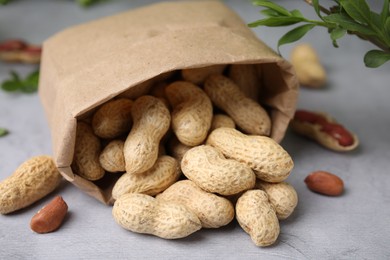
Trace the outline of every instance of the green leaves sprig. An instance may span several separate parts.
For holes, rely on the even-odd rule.
[[[266,8],[260,11],[266,18],[247,24],[251,27],[264,26],[275,27],[288,26],[300,23],[301,25],[289,31],[279,39],[277,48],[279,52],[280,46],[297,41],[303,37],[312,29],[317,26],[323,27],[327,28],[332,42],[335,47],[338,47],[337,40],[343,37],[346,33],[355,35],[364,40],[369,41],[381,49],[372,50],[366,53],[364,57],[365,66],[373,68],[378,67],[390,60],[390,25],[389,4],[390,0],[384,0],[382,11],[378,13],[373,12],[365,0],[333,0],[337,4],[328,10],[320,5],[318,0],[305,0],[305,2],[310,3],[313,7],[320,20],[312,20],[304,17],[300,11],[295,9],[290,11],[283,7],[268,0],[253,0],[253,5]]]
[[[22,79],[20,77],[16,72],[12,71],[10,72],[11,78],[7,80],[6,80],[1,83],[1,89],[8,92],[15,92],[19,91],[25,93],[32,93],[36,92],[38,88],[39,76],[39,71],[35,71],[29,74],[26,78]]]

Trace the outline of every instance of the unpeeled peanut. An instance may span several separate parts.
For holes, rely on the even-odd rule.
[[[307,44],[301,44],[292,49],[290,60],[294,68],[299,82],[304,86],[312,88],[321,88],[326,82],[326,72],[324,68],[321,64],[318,56],[315,50],[311,45]]]
[[[211,125],[210,129],[209,133],[217,128],[226,127],[234,128],[236,127],[233,119],[230,117],[226,115],[222,114],[214,114],[213,116]]]
[[[185,153],[193,147],[189,146],[183,144],[178,140],[176,136],[172,136],[169,140],[167,144],[167,149],[170,155],[176,159],[179,163],[180,164]]]
[[[20,165],[14,172],[14,173],[0,183],[0,214],[7,214],[26,207],[41,199],[53,191],[59,184],[62,178],[52,158],[48,156],[37,156],[29,159]]]
[[[177,181],[181,173],[179,167],[177,160],[172,157],[163,155],[164,156],[159,157],[153,167],[146,171],[141,173],[136,174],[132,173],[126,173],[121,176],[115,184],[112,191],[112,195],[114,199],[117,199],[124,194],[129,193],[141,193],[153,196],[163,191],[175,182]]]
[[[106,147],[104,148],[99,157],[99,161],[101,165],[106,171],[111,172],[124,172],[125,170],[125,162],[123,150],[124,148],[124,141],[120,140],[112,140],[112,141],[108,143]]]
[[[256,188],[263,190],[267,193],[269,200],[271,204],[274,208],[277,216],[279,220],[283,220],[289,217],[293,212],[298,202],[298,197],[297,193],[292,185],[288,184],[287,182],[273,183],[268,183],[257,179],[256,184]]]
[[[185,237],[202,228],[201,223],[196,214],[183,205],[169,201],[159,200],[145,194],[129,193],[122,196],[115,201],[112,212],[114,218],[117,223],[124,228],[133,232],[150,234],[167,239],[176,239]]]
[[[201,88],[189,82],[181,81],[177,81],[167,86],[165,90],[166,95],[173,109],[172,114],[172,130],[180,141],[182,143],[189,146],[195,146],[201,144],[206,138],[211,125],[213,109],[211,101]]]
[[[91,126],[81,121],[79,121],[77,125],[76,134],[76,139],[74,153],[74,157],[72,167],[75,172],[82,177],[88,180],[92,180],[92,181],[100,179],[104,176],[105,172],[101,166],[99,160],[101,149],[101,145],[100,140],[94,133]]]
[[[215,74],[222,74],[227,65],[215,65],[204,67],[188,69],[183,69],[181,72],[182,78],[187,81],[193,83],[197,85],[199,85],[203,84],[208,76]]]
[[[156,199],[171,201],[182,204],[194,212],[198,217],[202,224],[202,227],[207,228],[217,228],[226,225],[232,221],[234,217],[234,209],[232,203],[227,199],[205,191],[200,188],[193,182],[189,180],[183,180],[177,182],[172,185],[161,194],[157,195]]]
[[[279,221],[274,210],[269,201],[266,193],[261,190],[248,190],[237,200],[236,207],[236,219],[245,232],[249,234],[253,242],[258,246],[265,247],[273,244],[278,238],[280,231]]]
[[[248,134],[263,135],[269,136],[271,131],[271,120],[265,109],[258,103],[252,99],[246,96],[234,82],[228,78],[222,75],[212,75],[206,79],[204,87],[205,91],[212,101],[214,105],[226,112],[234,121],[238,127]]]
[[[209,145],[202,145],[193,148],[186,152],[181,163],[181,167],[184,175],[195,183],[201,188],[206,191],[223,195],[232,195],[254,187],[256,178],[250,167],[238,162],[238,161],[231,159],[226,159],[220,151]]]
[[[228,76],[234,83],[238,85],[242,92],[248,97],[256,101],[258,101],[260,91],[262,82],[261,81],[261,67],[257,65],[249,64],[232,64],[229,68],[229,72]]]
[[[266,136],[246,135],[235,129],[231,128],[219,128],[210,133],[206,143],[218,149],[228,158],[234,159],[252,168],[259,179],[269,182],[280,182],[286,179],[289,175],[294,165],[291,157],[281,146],[272,139]]]
[[[171,117],[168,109],[161,100],[152,96],[142,96],[135,101],[132,108],[133,126],[125,142],[124,149],[124,154],[127,174],[144,172],[152,167],[155,163],[158,157],[159,145],[162,138],[168,130],[170,126]]]
[[[92,127],[96,135],[102,138],[110,139],[118,137],[130,131],[132,124],[131,112],[133,101],[125,98],[120,99],[112,100],[106,103],[97,110],[92,119]]]

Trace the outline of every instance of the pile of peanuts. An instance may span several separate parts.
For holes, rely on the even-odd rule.
[[[85,179],[95,182],[110,173],[119,176],[112,189],[112,196],[115,201],[112,212],[116,222],[125,229],[135,232],[151,234],[166,239],[184,238],[202,228],[217,228],[229,224],[234,218],[257,246],[270,246],[276,241],[280,232],[279,221],[291,215],[298,202],[296,190],[285,181],[294,166],[289,154],[277,143],[269,137],[272,123],[267,110],[257,102],[259,75],[260,66],[237,65],[220,65],[182,70],[163,74],[133,87],[97,108],[91,116],[78,121],[72,171]]]

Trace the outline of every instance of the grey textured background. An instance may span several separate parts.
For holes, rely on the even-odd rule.
[[[295,167],[288,180],[297,190],[300,200],[295,212],[288,220],[281,222],[281,233],[276,245],[266,248],[257,248],[235,222],[223,228],[215,230],[202,230],[185,239],[170,241],[151,236],[132,233],[120,228],[111,218],[111,208],[102,204],[65,182],[57,191],[41,201],[17,213],[0,217],[0,259],[390,259],[390,221],[390,179],[389,175],[390,143],[390,104],[389,63],[376,70],[365,68],[362,59],[363,54],[372,48],[370,44],[348,36],[341,40],[339,49],[334,49],[324,29],[315,29],[302,40],[314,45],[327,69],[329,78],[328,86],[321,90],[302,89],[297,107],[328,112],[359,136],[361,144],[358,150],[348,153],[336,153],[325,149],[312,142],[288,132],[282,144],[294,159]],[[112,1],[87,9],[80,8],[72,1],[16,0],[7,6],[0,8],[0,40],[11,38],[24,38],[30,42],[39,43],[66,27],[158,1]],[[32,156],[40,154],[51,154],[51,145],[49,129],[37,94],[11,94],[0,91],[0,127],[6,127],[12,132],[0,140],[0,179],[6,178],[22,162]],[[63,226],[57,232],[43,235],[34,234],[29,228],[30,217],[57,194],[62,195],[69,205],[69,213]],[[309,191],[303,181],[307,174],[315,170],[327,170],[340,176],[345,182],[346,190],[343,196],[335,198],[322,196]],[[247,22],[259,19],[258,8],[253,7],[249,1],[231,1],[224,1]],[[278,39],[287,29],[255,28],[256,34],[270,46],[274,48]],[[0,82],[8,77],[8,73],[12,68],[24,75],[33,70],[32,66],[0,63]],[[301,1],[277,1],[290,9],[297,8],[304,11],[305,15],[315,17],[312,9]],[[281,48],[282,54],[288,57],[292,45]],[[383,1],[371,1],[378,9]]]

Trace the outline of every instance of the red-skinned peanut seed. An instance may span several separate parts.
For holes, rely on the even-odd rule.
[[[30,228],[37,233],[48,233],[57,230],[61,225],[67,213],[68,207],[66,203],[61,196],[56,196],[50,203],[45,206],[34,215],[31,220],[30,224]]]

